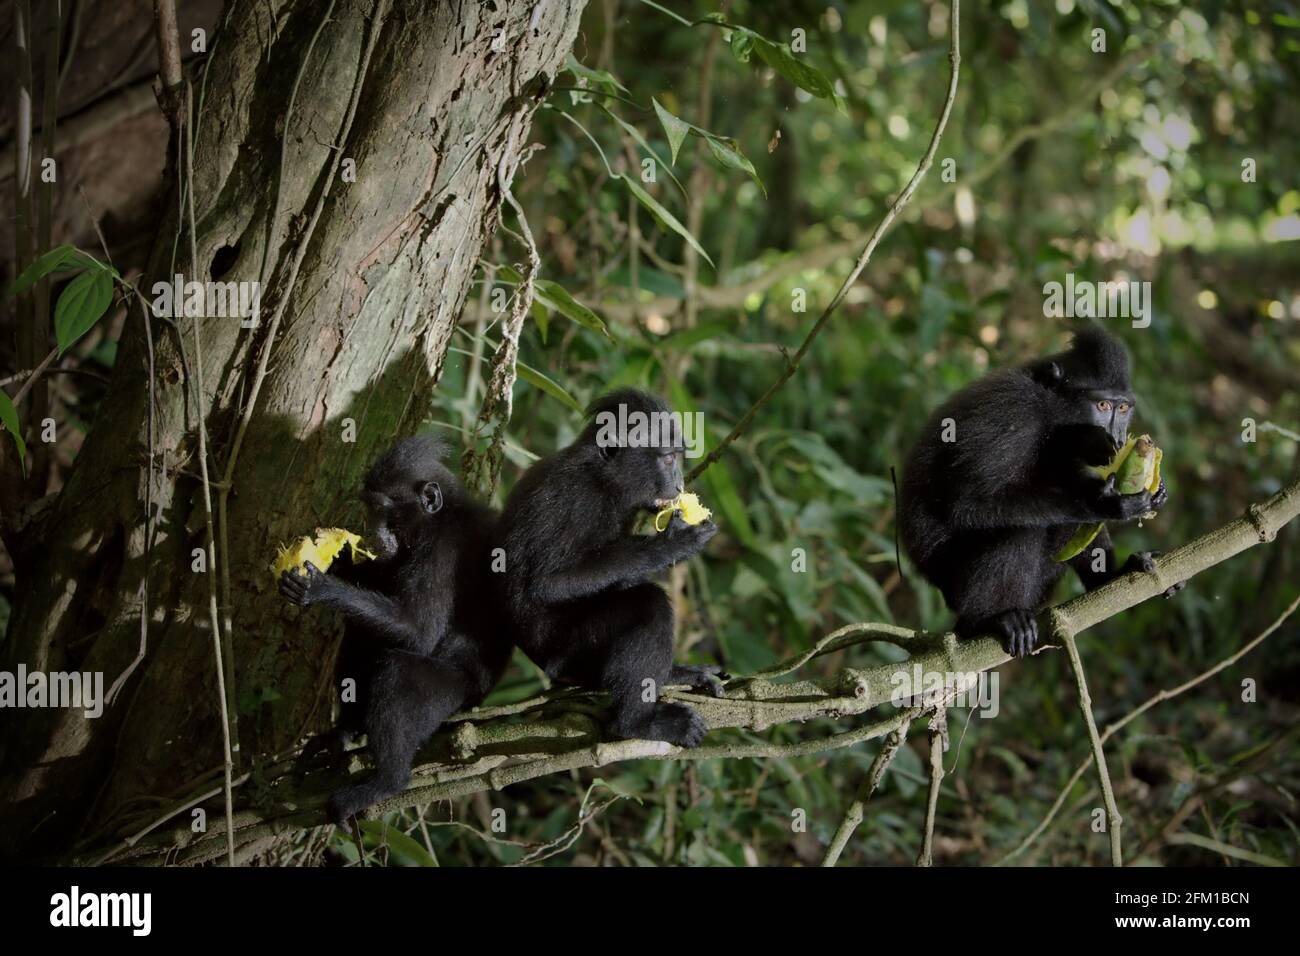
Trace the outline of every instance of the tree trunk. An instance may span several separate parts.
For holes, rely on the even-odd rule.
[[[210,45],[207,72],[194,89],[193,198],[199,268],[193,267],[176,185],[163,213],[143,292],[179,273],[187,280],[264,281],[259,324],[248,330],[235,318],[147,319],[139,303],[131,304],[110,392],[61,495],[23,521],[6,505],[6,541],[15,557],[20,595],[4,648],[5,670],[103,672],[105,690],[127,671],[141,646],[143,598],[148,598],[147,653],[100,718],[87,720],[80,709],[14,711],[3,755],[5,805],[19,802],[4,841],[9,853],[137,827],[157,814],[157,799],[212,786],[224,759],[208,596],[219,569],[192,570],[207,541],[197,414],[206,422],[209,476],[224,476],[264,348],[271,348],[269,366],[235,461],[226,526],[229,556],[218,545],[217,564],[228,561],[233,669],[241,763],[286,750],[329,717],[334,637],[315,616],[301,619],[278,595],[267,567],[276,545],[322,525],[357,525],[362,517],[354,499],[360,476],[375,453],[423,421],[482,248],[499,215],[499,184],[514,175],[532,116],[571,47],[585,0],[511,0],[423,3],[413,0],[336,0],[328,18],[323,0],[232,0]],[[144,507],[150,472],[148,320],[154,345],[152,541]],[[201,342],[203,394],[197,394],[195,333]],[[273,344],[267,339],[279,301],[285,308]],[[168,174],[178,184],[175,143]]]

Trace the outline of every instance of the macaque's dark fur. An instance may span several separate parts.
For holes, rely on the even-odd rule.
[[[1038,634],[1034,616],[1065,569],[1054,558],[1083,523],[1130,521],[1163,505],[1168,497],[1162,481],[1157,493],[1118,494],[1113,479],[1104,481],[1084,466],[1106,465],[1125,436],[1133,405],[1127,353],[1119,341],[1096,329],[1077,333],[1069,350],[1016,367],[992,372],[948,399],[931,417],[905,466],[900,497],[900,531],[906,551],[927,579],[941,589],[950,608],[957,613],[956,631],[961,637],[989,633],[1002,636],[1011,654],[1023,655],[1034,649]],[[1104,527],[1092,544],[1069,562],[1089,591],[1130,570],[1149,570],[1153,552],[1135,553],[1122,568],[1116,568],[1110,537]],[[955,441],[943,442],[944,419],[955,421]],[[1104,570],[1094,571],[1095,549],[1104,551]],[[1114,406],[1101,413],[1099,400]]]
[[[482,701],[499,678],[509,660],[511,645],[491,590],[490,551],[495,515],[472,500],[455,476],[439,460],[442,448],[430,437],[418,436],[399,443],[372,466],[366,478],[363,496],[371,518],[365,544],[377,552],[376,560],[355,564],[341,554],[327,574],[315,570],[305,578],[289,571],[281,578],[281,592],[295,604],[328,606],[344,615],[345,631],[336,670],[337,680],[356,679],[357,701],[342,703],[337,728],[312,740],[304,751],[304,760],[323,749],[338,753],[360,733],[365,733],[377,768],[370,779],[334,793],[329,806],[331,818],[338,824],[405,787],[416,751],[450,714]]]
[[[699,552],[717,530],[711,521],[689,527],[676,514],[664,532],[647,536],[630,533],[638,514],[676,496],[682,487],[680,435],[664,447],[598,447],[597,415],[626,405],[628,411],[667,412],[669,407],[655,396],[627,389],[606,395],[589,409],[590,423],[574,443],[531,467],[508,497],[499,525],[507,563],[504,584],[515,640],[533,661],[558,681],[609,691],[613,703],[609,730],[618,737],[662,740],[683,746],[696,746],[708,728],[696,712],[683,704],[644,700],[644,680],[652,681],[652,697],[667,685],[684,684],[718,691],[717,668],[672,664],[674,617],[668,594],[652,580],[674,564]]]

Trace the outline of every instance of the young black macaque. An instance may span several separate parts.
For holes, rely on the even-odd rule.
[[[1004,639],[1008,652],[1020,657],[1033,651],[1039,637],[1034,613],[1045,602],[1065,567],[1054,559],[1081,524],[1132,520],[1163,507],[1169,495],[1162,481],[1155,493],[1118,494],[1113,476],[1103,481],[1088,466],[1106,465],[1126,439],[1135,401],[1130,383],[1127,351],[1119,341],[1099,330],[1078,331],[1068,351],[988,375],[954,395],[933,414],[905,466],[900,497],[900,531],[906,551],[927,579],[941,589],[950,608],[958,614],[955,629],[962,637],[994,632]],[[1154,552],[1135,553],[1117,569],[1110,537],[1104,527],[1092,544],[1070,562],[1088,591],[1132,570],[1150,570]]]
[[[343,703],[337,728],[312,740],[303,751],[304,761],[323,749],[339,754],[360,731],[365,733],[377,767],[371,779],[335,792],[329,803],[330,819],[339,824],[406,787],[416,751],[451,713],[482,701],[508,664],[511,646],[491,592],[490,557],[494,513],[473,501],[453,474],[439,462],[441,447],[430,437],[418,436],[399,443],[374,464],[365,479],[363,497],[371,519],[366,541],[377,558],[354,565],[341,558],[327,574],[308,563],[306,576],[288,570],[280,578],[280,592],[298,606],[320,605],[342,613],[346,627],[335,674],[356,680],[356,701]]]
[[[609,732],[623,738],[660,740],[687,747],[697,746],[708,727],[691,707],[657,700],[661,688],[679,683],[720,693],[719,668],[672,664],[674,616],[668,594],[652,580],[676,563],[697,554],[718,529],[711,521],[689,526],[675,512],[665,531],[651,535],[633,535],[632,528],[639,514],[663,508],[682,491],[683,446],[679,420],[662,400],[642,392],[624,389],[605,396],[589,409],[590,422],[574,443],[533,466],[520,480],[507,500],[499,526],[506,559],[505,589],[515,640],[536,664],[557,681],[608,691],[613,699]],[[656,421],[662,425],[656,437],[642,443],[633,430],[615,439],[604,427],[619,416],[621,406],[627,421]]]

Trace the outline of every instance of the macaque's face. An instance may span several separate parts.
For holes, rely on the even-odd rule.
[[[680,494],[684,487],[683,468],[684,449],[680,447],[621,447],[608,450],[603,465],[617,489],[618,498],[630,511],[643,510],[656,511],[665,507]]]
[[[1092,391],[1080,395],[1081,411],[1086,416],[1084,420],[1105,430],[1110,437],[1116,449],[1123,445],[1127,439],[1129,426],[1135,407],[1135,400],[1131,394],[1114,391]]]
[[[368,513],[367,544],[372,544],[377,559],[391,558],[404,548],[412,546],[443,506],[442,490],[438,482],[430,480],[398,485],[381,491],[367,489],[363,494]]]

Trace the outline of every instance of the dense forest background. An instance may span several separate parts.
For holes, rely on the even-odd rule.
[[[963,7],[960,89],[932,170],[798,370],[695,486],[722,528],[704,556],[672,571],[680,659],[723,661],[731,674],[751,674],[850,622],[873,621],[941,631],[952,622],[939,594],[895,556],[892,474],[939,400],[985,372],[1063,346],[1069,324],[1044,315],[1044,283],[1076,278],[1151,282],[1151,326],[1104,320],[1132,351],[1140,426],[1161,444],[1171,501],[1157,519],[1117,532],[1119,550],[1170,549],[1234,518],[1300,475],[1300,188],[1294,164],[1300,133],[1300,12],[1291,3],[1010,2]],[[704,416],[712,448],[778,376],[927,148],[949,84],[947,3],[590,0],[567,63],[532,119],[529,154],[511,186],[541,257],[539,298],[524,326],[497,504],[528,463],[573,439],[586,402],[616,385],[645,386]],[[626,763],[559,774],[387,816],[388,830],[366,830],[373,862],[495,865],[543,856],[548,864],[815,865],[881,745],[876,742],[815,756]],[[1293,618],[1244,660],[1129,725],[1106,745],[1132,862],[1172,864],[1300,863],[1299,619]],[[1001,667],[997,717],[953,711],[935,834],[936,864],[988,864],[1003,858],[1042,819],[1089,748],[1065,655],[1049,652]],[[1171,601],[1150,601],[1101,624],[1082,638],[1097,722],[1104,727],[1157,692],[1191,679],[1256,636],[1300,594],[1295,527],[1208,571]],[[168,126],[152,101],[69,148],[51,241],[100,250],[87,209],[97,209],[117,270],[144,269],[166,160]],[[475,428],[503,318],[493,292],[512,293],[524,263],[523,224],[509,207],[486,248],[422,418],[460,444]],[[156,72],[149,4],[84,6],[79,52],[59,98],[69,112]],[[116,305],[51,376],[51,413],[69,424],[52,450],[48,491],[57,491],[102,408],[128,308]],[[898,865],[915,859],[926,812],[926,742],[920,732],[897,755],[841,863]],[[1108,843],[1092,826],[1101,795],[1090,773],[1071,789],[1058,819],[1017,861],[1040,864],[1104,863]],[[262,858],[281,863],[357,857],[350,838],[328,828],[283,839]],[[489,703],[523,700],[544,687],[538,671],[520,656]],[[240,686],[237,706],[246,725],[277,707],[277,686]],[[0,633],[22,599],[12,558],[0,554]],[[898,648],[874,643],[850,651],[855,667],[902,658]],[[811,728],[785,725],[725,739],[795,742]],[[218,8],[183,4],[181,28],[217,26]],[[19,369],[10,334],[3,338],[4,367]],[[787,63],[769,45],[804,42]],[[807,552],[807,573],[790,573],[795,548]],[[842,664],[832,656],[812,663],[806,677]],[[493,831],[495,808],[505,808],[506,832]],[[305,469],[302,482],[328,481],[328,473]]]

